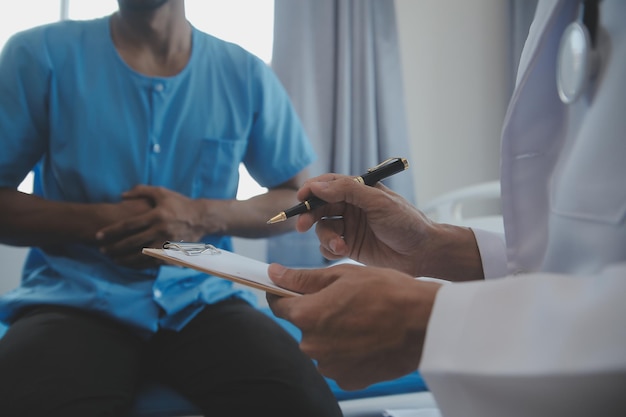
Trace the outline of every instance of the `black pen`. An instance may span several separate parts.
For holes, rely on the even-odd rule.
[[[390,176],[407,169],[409,165],[405,158],[390,158],[370,169],[364,174],[353,179],[361,183],[369,186],[373,186],[379,181]],[[307,212],[325,204],[326,201],[314,196],[278,214],[267,221],[268,224],[276,223],[287,220],[289,218]]]

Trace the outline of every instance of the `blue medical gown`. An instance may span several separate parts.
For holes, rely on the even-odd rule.
[[[139,184],[165,187],[192,198],[231,199],[236,198],[239,165],[243,162],[254,179],[267,188],[288,180],[311,163],[315,155],[284,89],[266,64],[237,45],[225,42],[193,28],[191,59],[181,72],[171,77],[149,77],[136,72],[123,61],[112,43],[108,17],[87,21],[66,21],[31,29],[11,37],[0,58],[0,187],[16,187],[33,167],[39,167],[38,188],[43,197],[50,200],[81,203],[119,202],[122,193]],[[88,309],[120,320],[142,331],[153,332],[160,327],[181,329],[204,305],[235,296],[254,302],[251,294],[234,287],[230,282],[187,269],[171,266],[139,271],[117,265],[93,247],[79,243],[56,247],[53,253],[33,248],[26,262],[21,286],[0,297],[0,320],[8,323],[21,308],[37,304],[58,304]],[[202,240],[225,249],[232,249],[228,236],[207,236]]]

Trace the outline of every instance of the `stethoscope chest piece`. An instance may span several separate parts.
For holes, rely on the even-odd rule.
[[[593,74],[595,64],[594,53],[589,33],[586,27],[580,22],[576,21],[567,26],[561,40],[558,52],[557,71],[557,86],[559,97],[564,103],[569,104],[575,102],[587,88],[589,81]]]

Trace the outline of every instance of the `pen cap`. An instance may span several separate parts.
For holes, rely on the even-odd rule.
[[[360,177],[363,183],[369,186],[372,186],[383,179],[402,171],[408,169],[408,161],[404,158],[391,158],[371,169],[365,174]],[[357,182],[359,178],[357,177]]]

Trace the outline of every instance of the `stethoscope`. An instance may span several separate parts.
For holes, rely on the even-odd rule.
[[[559,96],[563,103],[568,104],[574,103],[587,89],[591,79],[598,73],[599,59],[596,49],[599,15],[599,0],[584,0],[581,5],[581,9],[578,19],[567,26],[561,38],[558,54],[557,67],[557,87]]]

